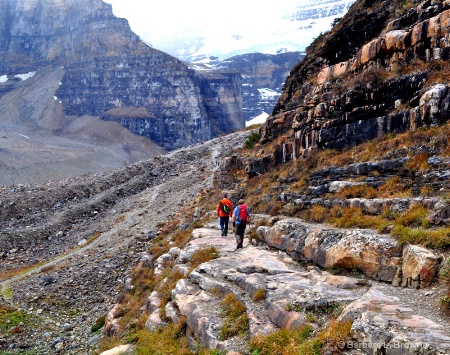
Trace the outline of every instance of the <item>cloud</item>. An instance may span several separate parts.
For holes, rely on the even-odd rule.
[[[219,3],[208,0],[165,0],[156,2],[142,2],[142,0],[103,0],[113,5],[113,11],[116,16],[128,19],[131,29],[145,41],[154,47],[185,61],[194,62],[207,60],[212,57],[222,59],[241,54],[255,52],[271,54],[289,51],[303,51],[319,33],[328,30],[333,19],[342,16],[354,0],[285,0],[281,1],[267,0],[230,0]]]
[[[249,36],[258,36],[271,29],[277,16],[284,11],[295,8],[298,0],[285,0],[281,3],[263,0],[229,0],[224,3],[218,3],[207,0],[180,0],[149,2],[142,2],[142,0],[104,0],[113,5],[113,12],[116,16],[128,19],[131,29],[149,43],[156,44],[172,40],[183,35],[195,35],[208,32],[209,34],[214,33],[218,38],[233,33]]]

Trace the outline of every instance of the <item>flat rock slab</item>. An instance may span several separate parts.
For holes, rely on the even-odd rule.
[[[249,324],[249,338],[268,334],[280,328],[292,329],[305,324],[311,314],[321,317],[337,308],[343,309],[341,320],[352,319],[354,342],[346,345],[383,344],[384,348],[397,346],[410,347],[415,346],[432,354],[444,354],[449,352],[432,352],[436,349],[447,350],[450,340],[448,333],[442,326],[426,316],[419,315],[402,304],[397,297],[383,295],[381,284],[366,277],[356,277],[335,275],[314,266],[304,267],[290,258],[283,251],[246,245],[243,249],[236,250],[234,236],[222,237],[219,229],[200,228],[193,231],[193,238],[181,252],[177,262],[178,267],[188,266],[190,257],[184,257],[199,249],[212,246],[218,249],[220,257],[200,265],[188,275],[186,279],[179,280],[171,296],[170,311],[165,313],[175,321],[184,315],[192,337],[207,347],[230,351],[234,350],[243,351],[245,347],[243,338],[235,337],[225,340],[220,339],[219,334],[224,321],[220,303],[225,294],[231,293],[245,305]],[[365,258],[369,264],[374,265],[382,259],[385,267],[389,264],[388,259],[393,253],[396,261],[401,259],[396,255],[402,251],[391,239],[377,238],[374,232],[367,237],[354,231],[343,233],[329,229],[318,230],[295,219],[275,224],[275,230],[266,230],[266,236],[273,241],[278,240],[283,250],[290,251],[292,246],[299,246],[297,237],[305,235],[305,240],[318,241],[318,245],[328,246],[332,249],[339,244],[351,251],[365,241],[371,241],[375,251],[373,258]],[[432,267],[422,268],[426,263],[420,260],[435,260],[421,249],[409,248],[411,255],[425,255],[417,262],[412,274],[425,272]],[[410,354],[407,352],[393,352],[389,350],[387,354]],[[256,300],[254,296],[263,292],[262,299]],[[244,348],[237,346],[240,341]],[[393,287],[383,283],[383,287]]]
[[[236,248],[236,242],[233,234],[228,233],[228,236],[221,236],[221,231],[219,230],[207,228],[200,228],[194,230],[192,234],[193,239],[188,243],[187,247],[196,248],[213,246],[221,253],[226,253],[234,251]]]
[[[355,341],[347,344],[347,348],[359,348],[384,349],[383,354],[395,355],[399,354],[450,354],[450,331],[443,326],[425,317],[414,314],[412,309],[402,306],[400,299],[385,294],[377,288],[372,288],[367,294],[347,307],[340,316],[339,320],[344,321],[348,319],[352,319],[352,334]]]
[[[221,299],[217,295],[217,289],[222,295],[231,293],[245,304],[249,325],[249,336],[253,337],[262,334],[268,334],[280,328],[291,328],[300,326],[305,323],[305,313],[336,305],[345,305],[358,299],[366,292],[370,283],[366,280],[334,275],[313,269],[308,271],[285,261],[285,255],[280,253],[258,248],[249,245],[242,249],[234,250],[219,258],[200,265],[185,279],[179,281],[172,293],[172,300],[182,315],[186,317],[188,326],[196,338],[209,347],[231,350],[230,346],[233,342],[219,340],[219,334],[223,321],[218,303]],[[192,241],[197,248],[203,245],[200,241],[206,240],[208,245],[213,238],[208,231],[202,230],[195,233],[202,236]],[[264,298],[258,302],[253,299],[257,292],[264,291]],[[297,307],[298,310],[288,310],[290,306]],[[219,236],[220,241],[226,239]]]
[[[269,246],[284,251],[294,259],[298,260],[311,261],[324,268],[336,268],[357,269],[373,279],[392,283],[398,285],[418,288],[430,286],[437,274],[442,259],[429,250],[415,246],[403,246],[390,236],[379,234],[371,230],[357,229],[343,229],[328,227],[323,225],[307,223],[299,219],[291,218],[278,221],[273,227],[260,226],[257,230],[258,238]]]

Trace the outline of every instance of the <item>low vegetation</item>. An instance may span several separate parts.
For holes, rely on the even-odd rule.
[[[261,135],[257,132],[252,132],[249,136],[245,143],[245,147],[248,149],[250,149],[254,147],[256,143],[260,141]]]
[[[305,325],[300,328],[291,330],[281,329],[267,336],[260,336],[251,340],[250,347],[253,355],[288,355],[292,354],[313,355],[320,355],[326,353],[341,353],[345,347],[345,343],[351,339],[350,330],[351,332],[351,322],[349,321],[342,323],[333,320],[327,327],[315,334],[311,325]]]
[[[231,294],[227,294],[224,298],[220,305],[221,305],[222,310],[225,320],[219,333],[219,339],[225,340],[233,336],[244,335],[248,330],[248,319],[246,313],[246,308],[243,302],[237,299],[235,295]]]
[[[208,262],[219,257],[219,254],[216,248],[211,246],[212,247],[197,250],[193,253],[191,261],[191,268],[193,269],[200,265],[200,264]]]
[[[20,331],[20,325],[24,325],[30,322],[32,317],[27,313],[11,307],[8,307],[0,303],[0,333],[15,332]]]
[[[180,324],[170,324],[160,330],[151,332],[144,330],[142,330],[136,334],[136,343],[137,353],[141,355],[166,354],[174,354],[187,355],[192,354],[185,332],[185,325],[182,321]]]
[[[264,300],[266,296],[266,292],[265,289],[261,288],[257,290],[256,291],[252,298],[254,302],[264,301],[262,300]]]

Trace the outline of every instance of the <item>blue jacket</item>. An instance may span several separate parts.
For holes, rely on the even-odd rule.
[[[241,224],[242,222],[239,216],[240,212],[241,206],[245,207],[247,210],[247,218],[251,217],[250,216],[250,213],[248,207],[244,204],[242,205],[240,205],[236,206],[233,213],[235,217],[235,224]],[[243,222],[246,223],[248,222]]]

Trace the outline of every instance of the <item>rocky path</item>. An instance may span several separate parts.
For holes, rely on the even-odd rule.
[[[372,346],[391,354],[400,349],[402,354],[416,353],[445,354],[450,353],[450,323],[439,310],[435,301],[440,290],[438,286],[417,290],[396,287],[368,278],[361,274],[357,276],[336,275],[312,265],[307,266],[294,261],[285,253],[261,243],[255,246],[246,242],[243,249],[235,250],[234,236],[220,237],[220,231],[213,225],[193,231],[194,238],[180,254],[172,252],[173,261],[180,266],[187,264],[194,250],[215,246],[221,257],[199,266],[188,275],[187,279],[180,280],[172,293],[172,301],[166,307],[166,314],[171,315],[173,321],[177,321],[182,315],[186,317],[188,326],[198,341],[212,348],[249,353],[246,340],[261,334],[267,334],[279,328],[290,328],[308,323],[317,330],[325,324],[331,313],[340,313],[339,320],[351,319],[353,323],[352,332],[355,340],[350,344],[342,344],[342,351],[351,353],[351,347]],[[218,304],[229,292],[244,303],[249,323],[249,329],[245,336],[237,336],[224,340],[219,335],[224,322]],[[255,300],[255,295],[264,290],[263,299]]]
[[[70,179],[63,182],[52,182],[38,186],[25,185],[23,189],[12,191],[3,189],[0,194],[1,207],[0,234],[0,276],[1,282],[0,305],[12,305],[29,314],[33,321],[25,322],[12,333],[0,333],[0,350],[18,354],[28,350],[38,350],[45,353],[86,354],[99,341],[99,336],[91,332],[91,328],[99,318],[107,313],[123,291],[127,275],[150,245],[150,241],[158,230],[158,224],[176,214],[185,202],[189,202],[207,186],[217,165],[215,160],[228,155],[236,147],[242,146],[248,133],[241,132],[200,145],[186,148],[113,172]],[[22,267],[28,272],[13,277]],[[33,270],[27,268],[34,264]]]

